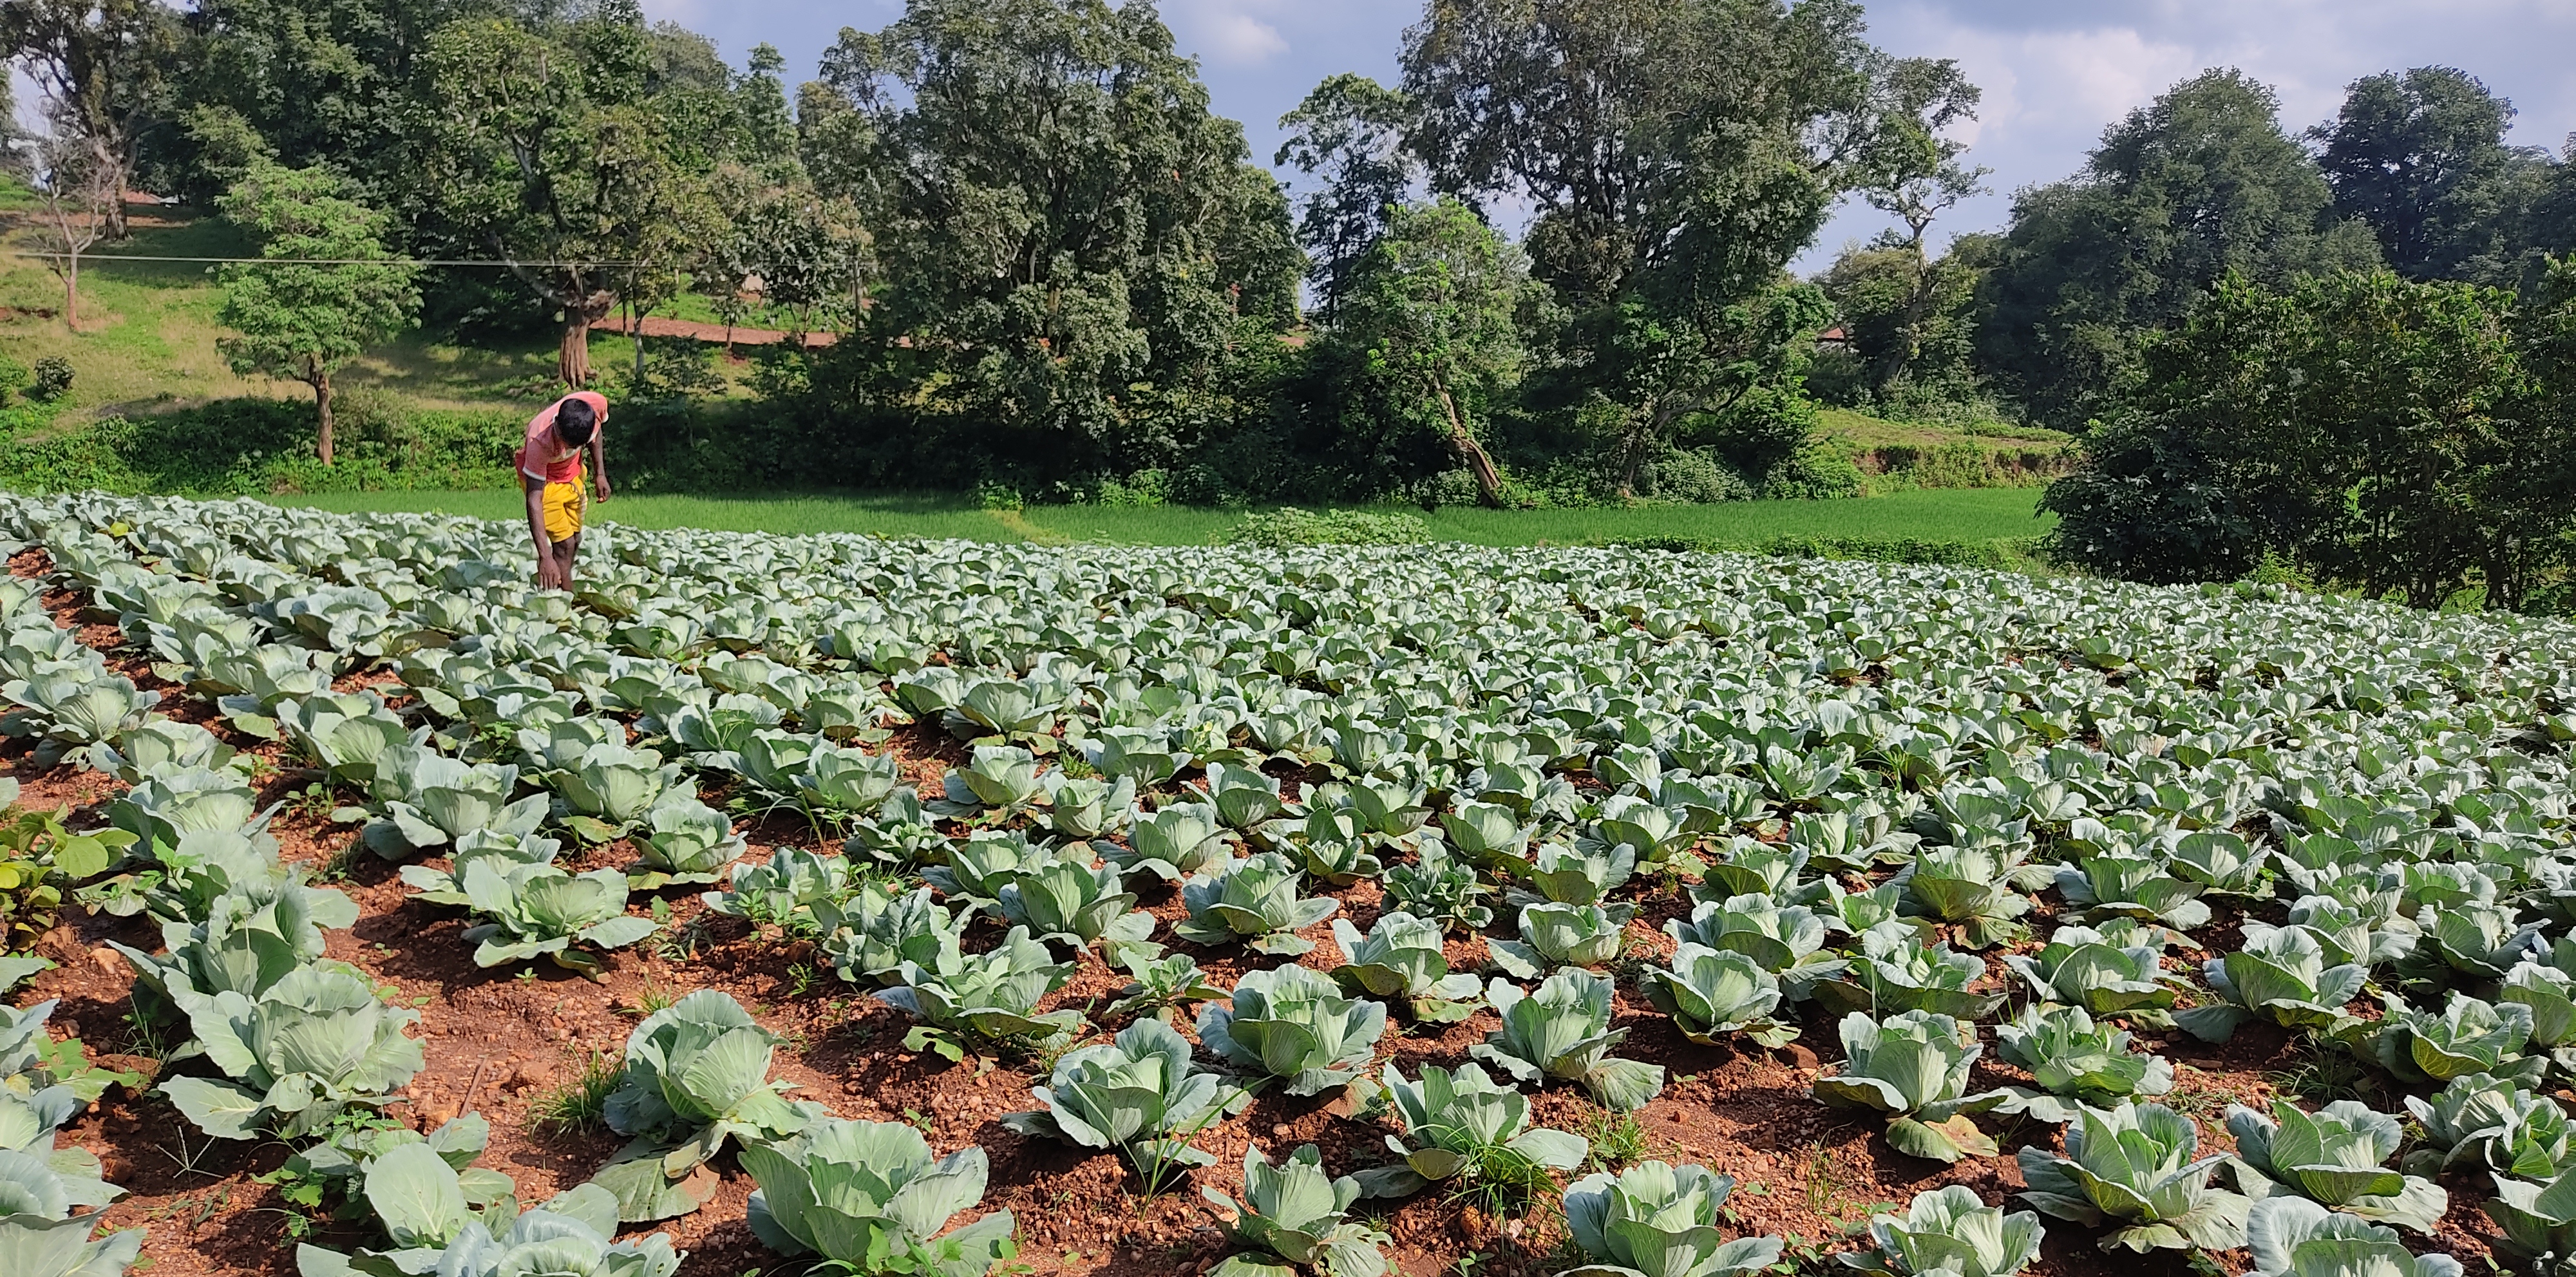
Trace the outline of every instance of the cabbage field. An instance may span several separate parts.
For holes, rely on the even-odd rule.
[[[0,495],[0,675],[16,798],[0,860],[11,990],[0,1031],[0,1276],[208,1274],[670,1277],[674,1273],[1580,1274],[2192,1272],[2419,1277],[2576,1267],[2576,849],[2569,838],[2576,629],[2556,621],[2431,614],[2250,585],[2175,590],[1931,568],[1583,549],[1148,549],[597,529],[576,594],[536,593],[524,527],[432,515],[343,516],[241,503]]]

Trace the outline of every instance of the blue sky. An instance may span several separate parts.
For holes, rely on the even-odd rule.
[[[1895,55],[1956,57],[1987,94],[1980,120],[1963,130],[1996,193],[1953,212],[1944,229],[1953,232],[2001,227],[2014,188],[2056,180],[2074,171],[2106,125],[2178,80],[2211,66],[2237,66],[2275,86],[2293,128],[2331,118],[2352,78],[2380,71],[2436,63],[2461,66],[2519,107],[2514,142],[2557,149],[2576,127],[2576,0],[1883,0],[1869,5],[1873,39]],[[1408,0],[1167,0],[1161,7],[1183,50],[1199,58],[1217,110],[1244,122],[1257,159],[1267,161],[1279,138],[1275,121],[1325,75],[1353,70],[1393,82],[1401,33],[1420,13]],[[878,28],[901,14],[902,0],[644,0],[648,12],[713,36],[734,61],[764,39],[789,56],[791,77],[804,78],[841,27]],[[1799,265],[1816,269],[1846,241],[1869,237],[1885,220],[1857,205],[1840,214]]]

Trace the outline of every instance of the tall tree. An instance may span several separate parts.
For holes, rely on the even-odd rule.
[[[67,144],[75,140],[91,152],[83,171],[113,183],[117,196],[105,203],[106,233],[112,239],[126,238],[127,230],[122,196],[135,170],[137,149],[144,136],[167,117],[164,83],[179,33],[176,14],[152,0],[7,0],[0,4],[0,32],[8,39],[14,66],[37,85],[51,131]]]
[[[242,174],[252,149],[293,168],[328,162],[361,179],[383,200],[382,182],[398,169],[406,95],[432,32],[451,20],[499,14],[503,0],[196,0],[187,15],[172,77],[176,128],[153,135],[146,147],[146,168],[190,198],[214,198]]]
[[[424,242],[458,257],[498,257],[541,302],[563,314],[558,373],[568,386],[590,383],[589,330],[612,313],[621,293],[676,270],[716,233],[720,215],[706,185],[705,156],[674,130],[674,116],[647,92],[654,46],[632,4],[609,4],[552,34],[498,19],[452,23],[433,36],[424,60],[423,91],[408,126],[406,148],[415,223]]]
[[[1440,438],[1459,464],[1473,476],[1485,505],[1501,505],[1503,478],[1482,437],[1492,412],[1523,372],[1525,356],[1514,321],[1528,288],[1527,260],[1469,208],[1446,198],[1436,204],[1391,209],[1387,229],[1351,272],[1342,319],[1327,338],[1352,371],[1351,385],[1387,420]]]
[[[1292,164],[1316,184],[1299,199],[1298,234],[1308,253],[1307,279],[1315,294],[1321,319],[1335,323],[1356,267],[1420,177],[1420,165],[1404,147],[1413,112],[1409,98],[1366,77],[1344,72],[1327,78],[1278,123],[1290,133],[1274,155],[1273,164]]]
[[[122,197],[122,170],[104,160],[89,140],[58,119],[49,119],[45,128],[11,150],[22,175],[37,193],[43,209],[41,227],[48,250],[42,260],[64,287],[63,317],[68,331],[79,332],[81,259],[108,233],[110,211]]]
[[[1893,62],[1867,44],[1859,6],[1846,0],[1431,0],[1423,21],[1406,34],[1405,87],[1421,112],[1411,140],[1439,188],[1482,200],[1517,197],[1537,210],[1527,240],[1536,276],[1553,287],[1569,318],[1545,359],[1545,402],[1597,418],[1604,403],[1622,415],[1613,478],[1624,490],[1643,461],[1687,422],[1741,401],[1748,389],[1725,374],[1765,341],[1770,316],[1821,313],[1821,307],[1767,301],[1787,260],[1812,240],[1837,195],[1862,183],[1895,120],[1973,100],[1973,91],[1948,63]]]
[[[2505,142],[2515,110],[2465,71],[2436,66],[2365,77],[2353,82],[2336,121],[2312,131],[2322,148],[2319,161],[2334,196],[2334,212],[2369,224],[2390,267],[2408,279],[2464,278],[2495,279],[2506,273],[2516,170],[2536,161]]]
[[[1932,223],[1963,200],[1986,193],[1983,180],[1991,170],[1965,163],[1966,146],[1943,131],[1974,117],[1982,92],[1962,81],[1943,63],[1898,63],[1886,86],[1895,107],[1859,159],[1859,193],[1869,206],[1897,218],[1905,229],[1888,231],[1863,250],[1843,253],[1820,282],[1836,305],[1849,338],[1865,358],[1871,391],[1882,398],[1901,391],[1919,399],[1967,392],[1966,343],[1974,328],[1968,313],[1980,272],[1965,256],[1933,260],[1926,244]]]
[[[416,324],[420,300],[416,267],[397,259],[384,242],[392,224],[389,215],[352,199],[349,182],[322,168],[290,169],[269,163],[255,168],[219,202],[226,218],[258,237],[263,263],[226,265],[221,277],[225,295],[217,320],[237,333],[218,342],[236,372],[302,380],[314,393],[317,411],[317,453],[324,466],[335,464],[334,375],[352,360]]]
[[[2328,217],[2331,195],[2313,160],[2279,125],[2273,90],[2233,70],[2214,70],[2184,82],[2109,129],[2077,178],[2017,193],[2007,243],[1984,284],[1989,316],[1980,326],[1980,361],[2042,421],[2072,429],[2105,410],[2121,381],[2132,373],[2142,334],[2177,322],[2222,276],[2236,270],[2259,282],[2281,282],[2303,272],[2374,264],[2378,254],[2366,227]]]
[[[1026,477],[1090,476],[1157,465],[1173,444],[1130,410],[1133,387],[1181,385],[1212,374],[1249,300],[1276,296],[1297,265],[1272,253],[1239,251],[1250,235],[1285,243],[1284,212],[1274,181],[1249,165],[1240,126],[1209,114],[1207,92],[1150,3],[1091,0],[913,0],[903,18],[878,34],[844,31],[822,74],[847,108],[833,108],[835,144],[860,150],[816,163],[858,201],[877,242],[878,282],[867,316],[871,341],[835,347],[842,357],[869,361],[883,393],[934,419],[973,421],[1000,462]]]

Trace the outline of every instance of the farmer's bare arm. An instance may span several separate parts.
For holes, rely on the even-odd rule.
[[[612,492],[605,459],[604,436],[603,432],[594,433],[589,444],[592,474],[594,479],[595,494],[598,500],[604,502],[610,499]]]
[[[538,587],[553,588],[557,585],[554,553],[546,532],[543,506],[545,481],[520,474],[526,501],[526,511],[538,566]]]

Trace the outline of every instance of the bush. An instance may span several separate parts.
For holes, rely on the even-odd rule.
[[[13,396],[30,386],[33,375],[28,367],[16,359],[5,355],[0,355],[0,404],[5,404]]]
[[[1753,488],[1742,476],[1703,453],[1674,449],[1652,463],[1649,490],[1654,497],[1689,504],[1705,504],[1753,499]]]
[[[59,355],[49,355],[39,359],[34,366],[32,387],[28,392],[30,397],[43,402],[52,402],[65,396],[74,384],[75,370],[69,359]]]
[[[1835,499],[1857,496],[1864,490],[1865,478],[1849,457],[1827,440],[1811,440],[1788,459],[1768,470],[1759,493],[1765,499]]]
[[[1273,512],[1250,514],[1225,536],[1228,544],[1276,547],[1316,545],[1384,545],[1425,543],[1431,539],[1429,527],[1419,518],[1406,514],[1354,511],[1309,512],[1285,507]]]

